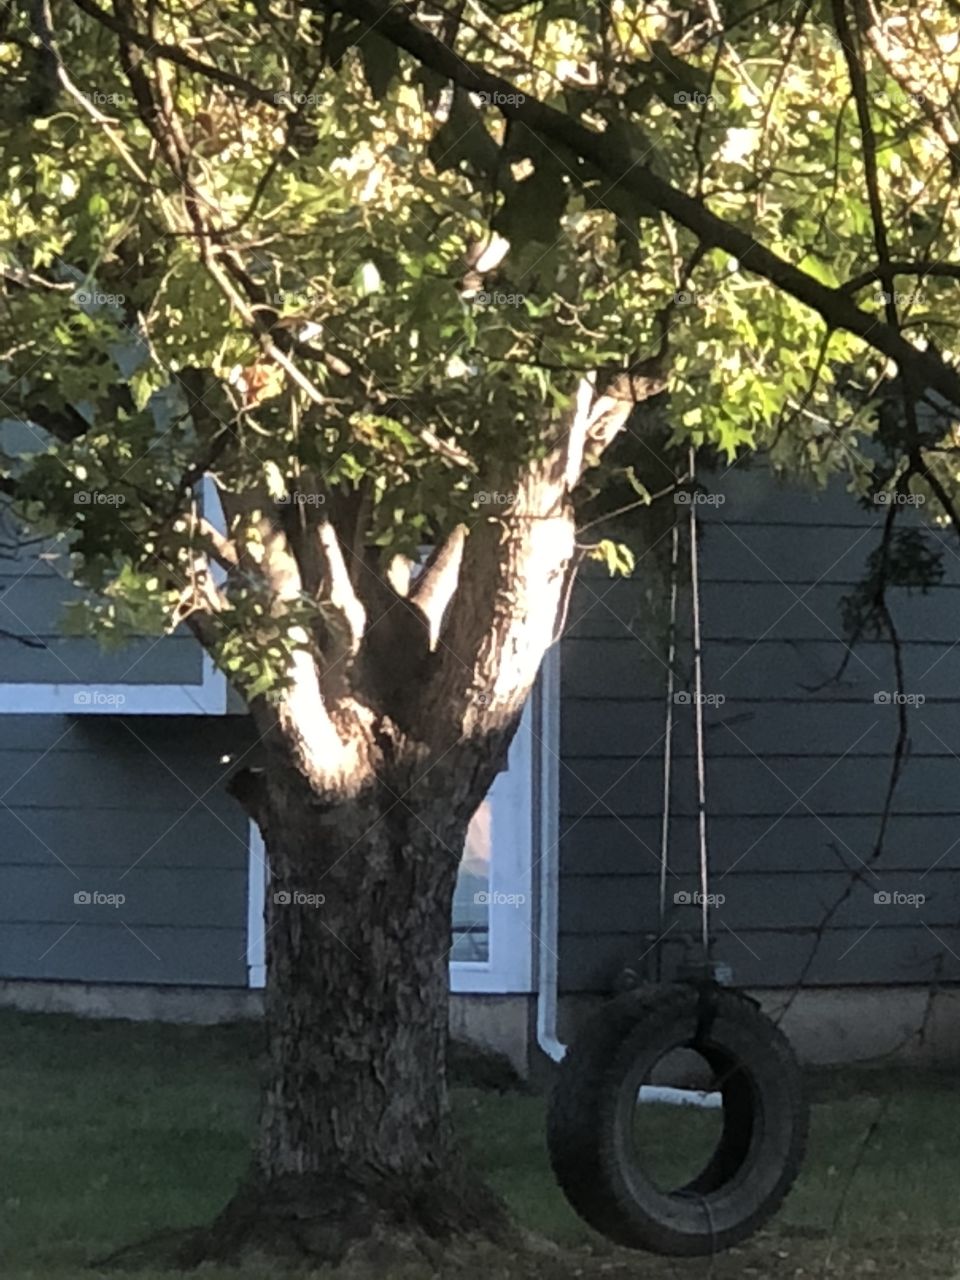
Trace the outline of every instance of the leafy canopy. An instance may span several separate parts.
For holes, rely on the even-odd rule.
[[[382,564],[508,507],[517,477],[573,403],[581,379],[662,359],[673,443],[709,443],[727,456],[764,446],[822,476],[843,466],[864,490],[892,482],[906,467],[948,499],[955,486],[951,412],[878,440],[875,408],[897,369],[865,339],[827,321],[789,289],[667,214],[652,192],[658,179],[817,281],[950,365],[956,352],[958,278],[947,269],[959,234],[956,189],[960,121],[951,90],[960,62],[954,17],[938,5],[855,6],[727,3],[667,10],[618,0],[597,7],[557,0],[414,5],[417,29],[454,54],[452,73],[400,47],[408,13],[375,3],[144,3],[127,0],[107,12],[91,0],[56,0],[0,18],[0,159],[6,180],[0,203],[0,416],[30,425],[30,448],[0,455],[4,486],[40,526],[68,531],[78,579],[109,594],[95,625],[160,628],[209,613],[220,627],[203,635],[254,694],[270,687],[290,648],[325,608],[324,592],[289,592],[250,570],[270,533],[264,511],[303,521],[331,518],[345,543],[382,549]],[[205,564],[227,555],[204,522],[198,482],[215,476],[242,565],[216,599]],[[624,177],[529,122],[528,104],[551,108],[620,149]],[[615,455],[590,481],[627,474],[640,502],[646,498],[640,419],[629,466]],[[505,88],[478,92],[456,83],[461,67],[496,74]],[[76,501],[80,494],[120,495],[123,501]]]

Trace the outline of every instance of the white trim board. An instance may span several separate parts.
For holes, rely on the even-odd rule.
[[[0,714],[223,715],[227,713],[227,681],[205,654],[203,683],[195,685],[172,685],[100,684],[0,683]]]

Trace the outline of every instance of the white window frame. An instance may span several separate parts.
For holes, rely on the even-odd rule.
[[[533,737],[536,699],[530,697],[509,752],[508,767],[497,776],[488,795],[491,807],[491,856],[488,892],[493,899],[514,895],[518,905],[489,906],[488,959],[484,961],[450,960],[450,990],[454,994],[479,993],[497,994],[530,992],[533,988],[533,836],[534,762]]]
[[[490,908],[487,961],[450,960],[450,989],[453,994],[526,994],[535,990],[534,876],[533,869],[537,816],[534,810],[538,791],[534,775],[540,761],[542,699],[530,697],[509,752],[508,767],[497,776],[489,794],[491,802],[491,858],[489,892],[492,896],[516,895],[517,904]],[[265,910],[268,876],[265,852],[259,829],[251,822],[249,842],[247,944],[248,983],[251,988],[263,988],[266,978]],[[558,646],[551,648],[544,661],[544,677],[558,671]],[[555,688],[555,681],[545,678],[544,690]]]
[[[228,683],[226,677],[216,666],[205,649],[202,653],[201,683],[197,684],[140,684],[133,682],[100,683],[0,682],[0,714],[143,715],[225,715],[228,711]],[[212,523],[223,533],[225,527],[223,511],[213,478],[205,476],[202,483],[203,507]],[[222,582],[225,573],[214,563],[212,570],[215,581]]]
[[[248,987],[253,988],[263,988],[266,983],[266,928],[265,919],[267,886],[269,875],[265,847],[257,824],[251,820],[249,826],[247,945]]]

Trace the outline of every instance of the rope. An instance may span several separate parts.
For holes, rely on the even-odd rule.
[[[664,741],[663,789],[660,854],[659,887],[659,940],[663,937],[666,919],[666,900],[669,848],[669,829],[671,798],[673,715],[675,689],[675,672],[679,545],[679,525],[675,520],[672,531],[671,576],[668,653],[667,662],[668,668]],[[662,948],[658,945],[656,953],[657,980],[662,981]]]
[[[690,564],[693,626],[694,686],[698,800],[699,860],[701,902],[701,939],[705,964],[709,966],[710,954],[708,892],[709,878],[706,814],[706,791],[703,716],[703,703],[698,531],[694,494],[691,490],[690,513]],[[695,451],[692,445],[689,451],[689,465],[691,480],[695,479]]]
[[[698,822],[700,842],[700,940],[703,945],[704,964],[710,965],[710,910],[707,904],[710,872],[707,850],[707,764],[705,764],[703,739],[703,655],[700,642],[700,557],[694,493],[690,493],[690,589],[694,606],[694,689],[696,736],[696,818]],[[690,444],[690,478],[696,480],[696,453]]]
[[[705,967],[709,974],[710,952],[709,909],[708,903],[709,871],[706,807],[706,779],[703,710],[702,644],[699,566],[698,522],[691,488],[689,546],[692,608],[695,739],[697,774],[697,812],[698,822],[701,942]],[[662,944],[667,912],[666,897],[669,868],[669,840],[672,782],[673,726],[677,638],[679,536],[679,523],[675,522],[672,530],[671,579],[664,746],[663,786],[659,869],[659,933],[656,951],[657,980],[662,981]],[[695,449],[691,446],[689,452],[689,474],[692,483],[696,475]]]

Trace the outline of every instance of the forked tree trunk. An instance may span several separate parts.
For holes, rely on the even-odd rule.
[[[257,1250],[335,1261],[384,1245],[376,1261],[387,1275],[405,1245],[432,1258],[441,1242],[473,1236],[518,1242],[503,1207],[467,1169],[452,1137],[445,1072],[452,897],[469,819],[486,794],[507,749],[542,659],[560,622],[574,556],[574,525],[569,490],[580,474],[586,444],[598,449],[629,410],[587,386],[570,427],[552,452],[530,462],[508,510],[451,536],[463,552],[437,561],[405,601],[377,609],[355,596],[335,536],[328,530],[322,547],[331,565],[331,602],[342,623],[319,662],[307,642],[291,661],[289,685],[277,703],[252,707],[269,747],[265,778],[242,799],[262,829],[273,875],[267,925],[269,1063],[255,1160],[248,1181],[196,1248],[194,1258],[230,1257]],[[275,574],[280,583],[302,582],[286,551]]]
[[[504,1236],[508,1221],[499,1203],[468,1170],[451,1132],[446,1075],[452,898],[472,800],[463,791],[452,801],[448,779],[442,798],[427,776],[418,786],[402,775],[385,784],[375,780],[356,797],[331,808],[302,788],[268,778],[264,836],[271,872],[266,928],[269,977],[266,992],[268,1053],[256,1153],[248,1180],[214,1226],[202,1253],[227,1257],[260,1249],[338,1262],[353,1249],[408,1248],[422,1255],[454,1235]]]

